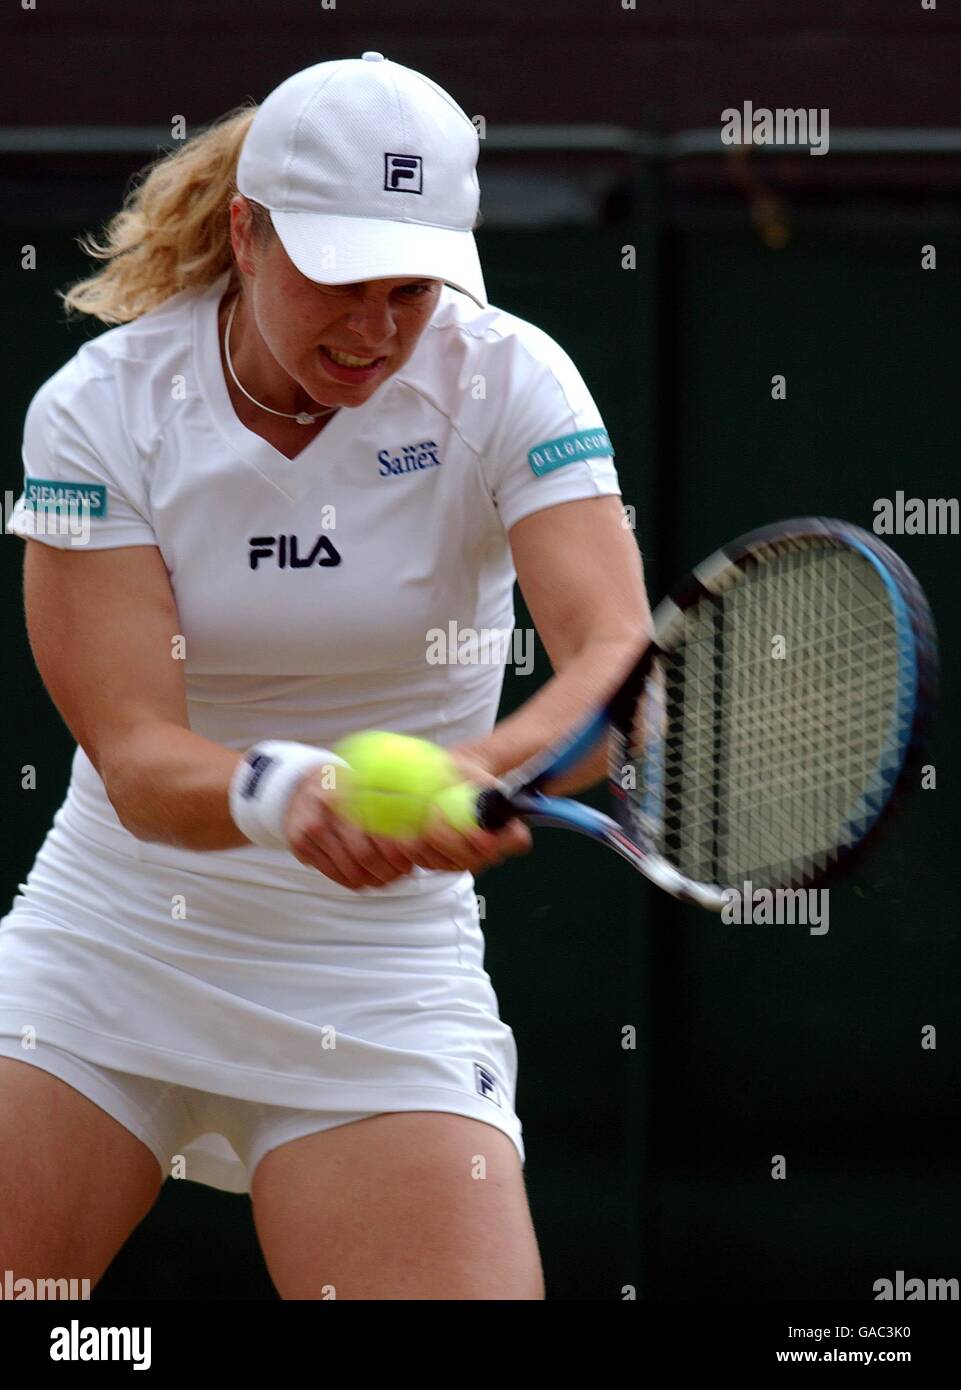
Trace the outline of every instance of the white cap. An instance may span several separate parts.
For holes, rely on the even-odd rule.
[[[323,62],[293,75],[270,93],[257,111],[241,151],[237,177],[239,192],[271,210],[273,225],[291,261],[306,278],[328,285],[408,276],[443,280],[486,307],[486,293],[473,231],[480,200],[476,169],[480,143],[473,124],[451,97],[427,77],[369,51],[362,58]]]

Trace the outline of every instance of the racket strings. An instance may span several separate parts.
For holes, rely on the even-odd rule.
[[[851,840],[901,753],[896,739],[900,673],[896,622],[885,585],[874,566],[860,553],[819,538],[809,544],[774,547],[745,569],[730,569],[720,598],[704,598],[685,612],[682,633],[661,660],[658,705],[648,690],[639,710],[634,752],[636,817],[648,843],[687,876],[705,884],[775,886],[806,881]]]

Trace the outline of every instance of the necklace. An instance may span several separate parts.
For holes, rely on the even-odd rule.
[[[224,340],[224,352],[230,374],[236,386],[249,400],[261,409],[282,417],[293,419],[303,425],[309,425],[335,412],[339,407],[330,407],[313,415],[305,411],[294,413],[282,412],[269,407],[258,401],[242,386],[237,377],[232,363],[229,344],[230,332],[234,316],[239,300],[239,295],[231,306],[225,327]]]

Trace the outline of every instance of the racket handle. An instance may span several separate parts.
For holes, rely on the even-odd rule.
[[[486,788],[478,795],[476,814],[478,824],[483,830],[499,830],[517,815],[510,800],[496,788]]]

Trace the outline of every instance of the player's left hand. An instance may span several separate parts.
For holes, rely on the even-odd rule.
[[[504,858],[529,851],[533,845],[530,829],[517,818],[497,831],[473,830],[465,832],[452,828],[438,812],[427,830],[420,838],[403,841],[404,852],[420,867],[445,871],[469,871],[475,874],[502,862]],[[460,753],[455,747],[448,750],[464,779],[480,787],[493,785],[499,780],[476,753]]]

